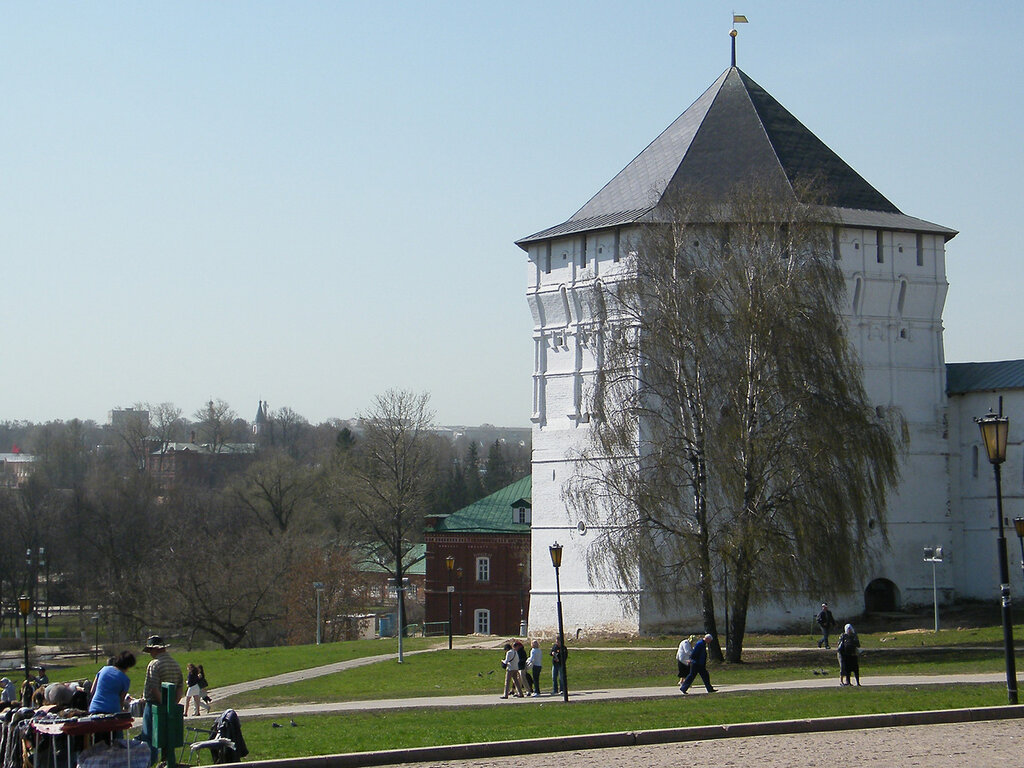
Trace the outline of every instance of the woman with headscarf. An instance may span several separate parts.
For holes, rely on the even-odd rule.
[[[846,624],[837,646],[837,654],[840,666],[840,686],[851,686],[851,673],[856,680],[856,684],[860,687],[859,674],[859,650],[860,644],[859,639],[851,624]]]

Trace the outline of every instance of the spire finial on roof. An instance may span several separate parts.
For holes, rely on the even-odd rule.
[[[738,33],[735,25],[739,23],[749,23],[745,15],[734,13],[733,14],[733,25],[729,33],[731,40],[731,66],[736,68],[736,38]]]

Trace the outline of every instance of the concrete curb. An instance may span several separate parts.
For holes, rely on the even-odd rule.
[[[759,722],[569,736],[414,748],[249,762],[245,764],[264,768],[356,768],[407,763],[504,757],[543,753],[690,742],[718,739],[907,726],[1024,718],[1024,705],[1004,705],[992,707],[844,716],[826,718]]]

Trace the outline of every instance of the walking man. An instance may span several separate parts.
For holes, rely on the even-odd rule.
[[[817,644],[820,649],[823,645],[826,649],[830,648],[829,641],[829,636],[836,622],[832,613],[829,608],[827,603],[822,603],[820,612],[816,615],[815,620],[822,631],[822,637]]]
[[[714,638],[709,632],[703,638],[693,645],[690,661],[689,673],[680,687],[680,691],[685,695],[695,678],[699,675],[703,682],[708,693],[716,692],[716,689],[712,686],[706,666],[708,653],[707,644]]]
[[[556,639],[553,643],[550,653],[552,661],[552,695],[555,695],[564,690],[566,685],[564,670],[566,655],[565,651]]]

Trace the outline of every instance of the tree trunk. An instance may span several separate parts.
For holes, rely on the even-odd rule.
[[[743,563],[738,563],[735,578],[735,585],[730,614],[731,629],[728,646],[726,653],[726,660],[731,663],[741,663],[743,641],[751,588],[750,569],[743,567]]]
[[[701,537],[700,566],[700,588],[702,615],[705,631],[713,636],[713,641],[708,649],[709,657],[715,661],[722,661],[722,651],[718,636],[714,605],[714,585],[712,577],[711,565],[706,528],[704,528]]]

